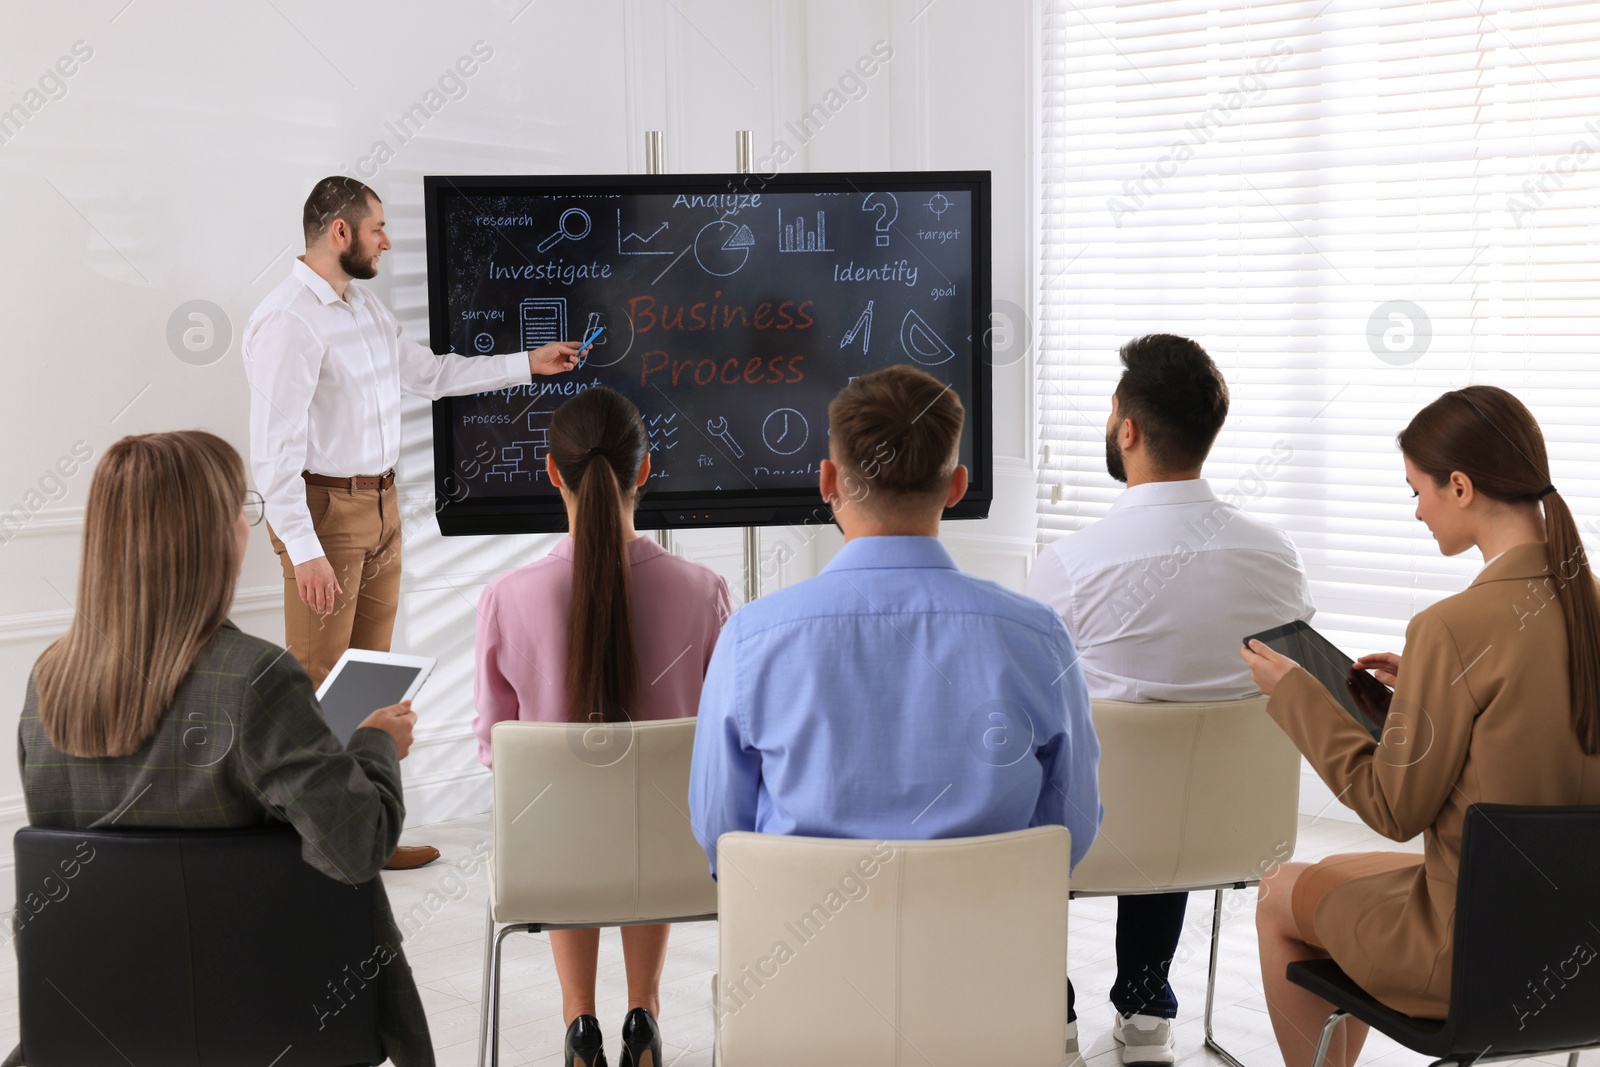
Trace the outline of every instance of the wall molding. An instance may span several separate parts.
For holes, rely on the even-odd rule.
[[[9,535],[2,544],[25,537],[76,536],[81,534],[87,510],[81,506],[59,508],[45,508],[33,513],[15,530],[6,531]]]
[[[59,609],[0,615],[0,644],[58,637],[67,630],[76,608],[64,607]],[[246,587],[236,592],[230,614],[281,609],[283,591],[280,585]]]
[[[407,825],[428,825],[483,813],[492,809],[492,773],[474,760],[475,770],[465,770],[405,780],[403,784],[407,814]],[[420,822],[412,815],[424,815]]]

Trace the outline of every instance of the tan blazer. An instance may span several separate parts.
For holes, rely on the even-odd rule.
[[[1328,891],[1314,911],[1316,937],[1350,977],[1391,1008],[1417,1016],[1439,1018],[1447,1014],[1452,973],[1454,915],[1462,830],[1466,809],[1473,803],[1556,805],[1600,803],[1600,756],[1584,757],[1570,725],[1570,700],[1566,626],[1541,542],[1512,547],[1484,568],[1468,589],[1416,615],[1408,626],[1402,666],[1383,743],[1378,745],[1306,671],[1296,668],[1281,681],[1267,710],[1293,740],[1327,785],[1379,833],[1400,842],[1424,835],[1421,863],[1350,880]]]

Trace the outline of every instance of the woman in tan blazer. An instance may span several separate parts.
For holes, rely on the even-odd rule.
[[[1600,599],[1571,513],[1551,484],[1543,437],[1528,409],[1504,389],[1474,386],[1446,394],[1420,412],[1398,438],[1417,511],[1447,557],[1478,547],[1487,564],[1467,589],[1415,615],[1407,629],[1404,658],[1384,652],[1357,661],[1396,689],[1382,742],[1378,744],[1307,671],[1256,641],[1243,654],[1273,716],[1332,790],[1378,832],[1399,842],[1423,834],[1424,854],[1370,853],[1330,857],[1316,864],[1284,864],[1262,882],[1257,914],[1264,992],[1282,1054],[1289,1067],[1308,1066],[1331,1005],[1284,978],[1289,961],[1331,957],[1361,986],[1389,1007],[1415,1016],[1442,1018],[1449,1007],[1457,876],[1464,814],[1472,803],[1555,805],[1600,803]],[[1329,1050],[1329,1065],[1351,1067],[1367,1034],[1367,1026],[1347,1018]]]

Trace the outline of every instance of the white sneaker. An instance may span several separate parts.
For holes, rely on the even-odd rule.
[[[1067,1023],[1066,1031],[1065,1058],[1063,1067],[1085,1067],[1085,1061],[1079,1046],[1077,1021]]]
[[[1113,1029],[1113,1038],[1123,1045],[1121,1056],[1123,1064],[1129,1067],[1149,1065],[1156,1067],[1169,1067],[1175,1063],[1175,1044],[1170,1020],[1142,1014],[1125,1016],[1117,1012]]]

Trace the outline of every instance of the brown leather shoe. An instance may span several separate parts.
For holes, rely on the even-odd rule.
[[[439,858],[441,854],[437,848],[430,846],[402,846],[398,846],[385,865],[385,870],[407,870],[419,868]]]

